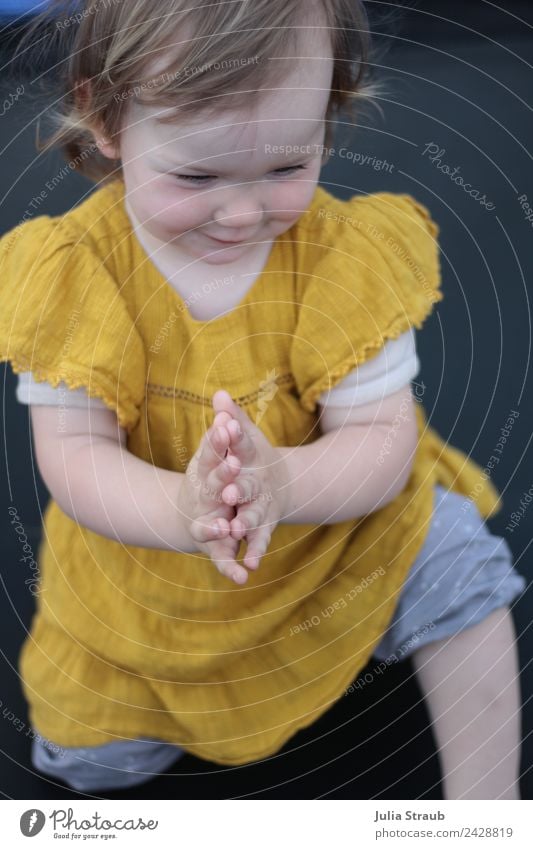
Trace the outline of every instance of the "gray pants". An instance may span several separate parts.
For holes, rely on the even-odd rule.
[[[93,747],[64,748],[43,739],[39,736],[32,741],[31,759],[33,766],[41,772],[65,782],[73,789],[86,792],[127,788],[147,782],[166,770],[177,760],[183,756],[184,750],[177,746],[150,738],[144,738],[133,740],[119,740]]]
[[[502,537],[491,534],[474,504],[466,501],[465,497],[436,486],[434,512],[429,532],[403,587],[390,625],[373,654],[380,660],[402,660],[424,644],[450,636],[481,621],[495,609],[511,603],[525,589],[526,581],[513,567],[511,550]],[[174,745],[150,738],[112,742],[101,746],[66,749],[37,737],[32,742],[32,763],[41,772],[65,782],[73,788],[81,791],[112,790],[144,783],[169,767],[184,754],[182,749]]]

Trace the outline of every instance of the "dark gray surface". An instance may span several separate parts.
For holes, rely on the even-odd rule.
[[[509,541],[517,568],[530,582],[533,569],[529,555],[533,512],[527,512],[512,534],[504,529],[524,493],[533,484],[531,440],[532,405],[530,354],[532,228],[523,215],[516,197],[525,193],[533,206],[533,180],[529,148],[533,132],[531,100],[533,45],[531,4],[506,3],[507,13],[483,3],[430,3],[409,12],[388,34],[395,47],[383,58],[381,72],[389,79],[389,93],[382,103],[384,119],[372,111],[350,134],[349,141],[339,135],[337,145],[390,162],[394,168],[378,171],[334,156],[322,174],[322,184],[340,197],[381,190],[410,193],[429,207],[441,230],[444,299],[418,334],[425,408],[433,428],[484,466],[492,453],[511,409],[521,411],[492,478],[504,497],[504,509],[488,526]],[[271,798],[440,798],[439,771],[427,714],[409,662],[391,666],[369,686],[342,699],[311,728],[295,736],[277,756],[264,763],[225,769],[188,756],[176,765],[176,776],[164,776],[137,790],[118,794],[123,798],[224,798],[242,795]],[[8,506],[15,504],[35,551],[40,535],[40,513],[48,498],[33,461],[27,408],[16,403],[12,370],[0,365],[4,375],[0,491],[2,607],[0,642],[3,656],[0,719],[0,791],[10,798],[74,798],[78,795],[31,773],[26,711],[15,663],[33,609],[15,533],[9,525]],[[22,96],[0,120],[2,157],[0,172],[0,233],[16,225],[45,184],[65,166],[59,155],[35,156],[35,105]],[[513,607],[519,642],[524,702],[522,797],[532,798],[532,682],[531,590]],[[46,197],[37,214],[58,214],[72,207],[92,185],[70,174]],[[494,202],[496,210],[486,211],[421,153],[431,141],[446,150],[441,159]],[[2,101],[14,87],[4,79]]]

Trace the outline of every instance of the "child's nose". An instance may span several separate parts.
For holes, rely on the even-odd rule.
[[[236,230],[240,228],[244,229],[248,231],[260,224],[263,218],[264,212],[263,206],[259,199],[252,196],[237,194],[232,197],[227,199],[224,203],[219,205],[213,217],[215,221],[228,230]]]

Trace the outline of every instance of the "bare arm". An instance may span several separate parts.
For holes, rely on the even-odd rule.
[[[285,447],[278,449],[283,455],[289,470],[290,485],[288,501],[282,523],[329,524],[357,518],[380,509],[393,500],[404,488],[409,478],[418,441],[418,436],[414,405],[410,386],[373,405],[355,408],[351,410],[324,408],[321,424],[326,433],[314,442],[300,447]]]
[[[184,517],[177,510],[178,497],[185,475],[156,467],[131,454],[126,447],[126,432],[118,426],[115,414],[110,410],[69,409],[66,418],[66,432],[58,433],[56,407],[32,406],[31,416],[38,466],[44,481],[52,496],[64,512],[81,525],[95,532],[128,545],[174,551],[192,552],[197,550]]]

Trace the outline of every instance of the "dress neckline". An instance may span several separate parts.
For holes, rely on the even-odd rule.
[[[179,313],[187,324],[196,329],[205,329],[210,328],[225,329],[243,321],[247,305],[257,301],[268,274],[272,278],[271,272],[277,261],[281,242],[286,234],[279,236],[273,241],[268,256],[260,272],[241,300],[234,306],[214,318],[202,320],[193,318],[186,305],[186,301],[172,285],[166,276],[153,261],[138,238],[125,206],[124,197],[125,185],[123,180],[117,180],[117,188],[120,196],[119,203],[121,210],[130,233],[131,240],[139,257],[139,262],[135,261],[135,267],[147,268],[149,272],[149,278],[157,287],[156,291],[162,289],[169,301]],[[214,269],[221,269],[221,277],[225,266],[213,266]]]

